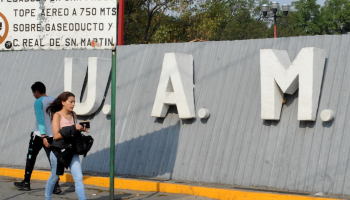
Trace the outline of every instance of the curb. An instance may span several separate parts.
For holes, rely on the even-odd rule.
[[[115,184],[114,188],[119,189],[140,191],[149,192],[153,192],[174,193],[192,195],[201,196],[215,199],[226,200],[340,200],[337,199],[318,197],[284,194],[250,191],[227,189],[213,188],[187,185],[171,183],[166,183],[159,181],[138,180],[134,179],[118,178],[114,178]],[[109,178],[107,177],[84,176],[83,175],[84,184],[97,186],[104,187],[109,187]],[[0,176],[8,176],[18,178],[23,178],[24,170],[20,169],[4,168],[0,168]],[[41,171],[34,170],[32,174],[32,179],[43,180],[48,180],[51,172]],[[62,176],[60,176],[60,181],[65,182],[74,182],[71,174],[65,174]]]

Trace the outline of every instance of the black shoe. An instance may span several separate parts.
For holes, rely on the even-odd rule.
[[[59,184],[58,186],[58,181],[55,185],[53,192],[53,194],[58,194],[62,192],[62,189],[61,191]]]
[[[14,184],[19,190],[23,190],[27,191],[31,190],[30,185],[30,183],[26,183],[24,180],[21,182],[14,182]]]

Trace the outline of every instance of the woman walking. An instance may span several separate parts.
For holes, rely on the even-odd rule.
[[[79,131],[83,131],[88,132],[85,128],[78,124],[76,124],[76,115],[73,111],[75,104],[75,97],[73,93],[67,92],[63,92],[53,101],[47,109],[46,112],[50,115],[52,122],[53,135],[54,141],[51,147],[52,149],[50,154],[51,166],[52,164],[51,174],[46,184],[45,193],[45,199],[50,200],[52,195],[55,184],[60,176],[57,175],[62,175],[64,170],[63,167],[69,167],[71,171],[75,184],[76,193],[77,193],[79,200],[86,200],[83,181],[83,177],[79,157],[75,150],[76,140],[72,138],[76,138],[72,135]],[[64,133],[68,131],[66,130],[70,130],[71,138],[67,138]],[[57,150],[57,147],[62,149]]]

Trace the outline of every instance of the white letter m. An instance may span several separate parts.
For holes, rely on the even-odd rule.
[[[301,50],[293,62],[291,63],[287,52],[283,50],[263,49],[260,50],[261,91],[261,118],[267,120],[280,120],[280,115],[284,93],[292,94],[299,88],[298,120],[306,120],[315,121],[316,117],[322,81],[326,54],[325,50],[312,47],[308,47]]]

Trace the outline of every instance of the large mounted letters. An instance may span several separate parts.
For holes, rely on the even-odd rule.
[[[179,118],[187,119],[188,118],[195,118],[194,104],[193,91],[193,57],[192,55],[177,53],[165,53],[163,63],[162,70],[159,83],[155,100],[151,116],[156,117],[165,117],[168,111],[169,105],[176,105],[179,114]]]
[[[104,94],[107,86],[110,73],[111,67],[110,68],[111,59],[101,58],[95,57],[91,57],[87,59],[73,58],[65,58],[64,75],[64,90],[72,92],[76,95],[76,103],[74,109],[77,115],[90,115],[96,112],[101,105],[104,98]],[[85,102],[78,103],[80,94],[81,94],[86,74],[86,70],[88,71],[87,76],[87,82],[86,89],[87,93]]]
[[[316,117],[322,81],[324,69],[326,54],[325,50],[312,47],[308,47],[301,50],[293,62],[291,63],[287,52],[283,50],[263,49],[260,50],[261,91],[261,118],[267,120],[279,120],[284,93],[292,94],[299,88],[298,120],[306,120],[315,121]]]

